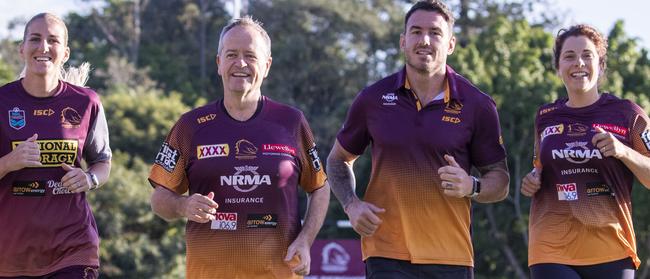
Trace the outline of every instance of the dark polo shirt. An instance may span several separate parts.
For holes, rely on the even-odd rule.
[[[364,89],[359,93],[351,107],[344,125],[337,138],[343,148],[354,154],[361,155],[369,144],[372,154],[372,173],[364,200],[387,210],[381,216],[383,223],[372,237],[362,237],[362,247],[364,259],[368,257],[383,257],[410,261],[414,263],[443,264],[473,266],[473,253],[470,235],[470,198],[450,198],[443,194],[437,172],[439,168],[447,165],[443,155],[452,155],[464,170],[469,171],[471,166],[486,166],[505,159],[505,151],[500,139],[500,126],[494,101],[447,65],[447,84],[444,98],[422,106],[411,90],[406,88],[406,68]]]

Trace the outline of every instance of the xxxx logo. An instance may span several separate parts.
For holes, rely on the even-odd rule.
[[[216,144],[214,145],[201,145],[197,146],[197,157],[198,159],[202,159],[216,157],[227,157],[229,154],[229,145],[227,144]]]

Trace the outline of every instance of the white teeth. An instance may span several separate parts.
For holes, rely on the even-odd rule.
[[[48,57],[36,57],[36,60],[40,62],[44,62],[49,61],[52,59]]]
[[[249,74],[241,73],[233,73],[232,76],[239,77],[247,77],[248,75]]]
[[[585,72],[575,72],[577,73],[572,73],[571,76],[574,77],[586,77],[588,74]]]

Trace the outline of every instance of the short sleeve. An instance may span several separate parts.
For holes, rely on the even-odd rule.
[[[474,131],[470,145],[471,164],[477,167],[482,167],[496,163],[504,159],[506,155],[503,143],[498,115],[494,102],[490,98],[490,102],[481,107],[477,108],[474,121]]]
[[[300,153],[299,159],[301,167],[300,180],[300,186],[307,192],[312,192],[323,186],[326,178],[322,163],[318,155],[318,152],[312,132],[307,121],[302,113],[300,115],[300,125],[298,129],[298,142]]]
[[[186,172],[188,157],[192,154],[190,149],[191,143],[191,130],[188,123],[183,122],[183,117],[172,128],[167,136],[155,158],[155,160],[150,173],[149,180],[153,185],[160,185],[169,189],[179,194],[183,194],[189,190],[189,181]]]
[[[638,106],[634,105],[635,114],[632,118],[630,130],[630,141],[633,149],[638,152],[645,156],[650,157],[650,121],[646,113]]]
[[[84,158],[89,165],[92,165],[99,162],[111,160],[112,154],[109,143],[109,133],[106,119],[103,107],[99,102],[93,109],[93,116],[89,128],[83,152]]]
[[[356,155],[361,155],[370,142],[371,138],[369,134],[367,122],[367,116],[365,110],[363,98],[363,90],[357,97],[351,106],[348,112],[347,117],[342,127],[337,136],[337,140],[344,149],[349,152]]]

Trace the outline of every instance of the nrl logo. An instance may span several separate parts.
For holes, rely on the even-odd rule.
[[[25,110],[21,110],[17,107],[12,108],[14,109],[8,111],[9,115],[9,123],[10,127],[16,130],[19,130],[26,126]]]

